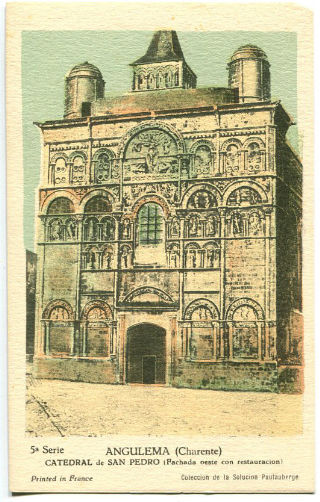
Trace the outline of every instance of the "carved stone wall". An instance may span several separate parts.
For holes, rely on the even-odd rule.
[[[291,310],[300,308],[297,284],[302,278],[296,273],[299,223],[294,223],[288,212],[291,206],[296,215],[297,199],[287,188],[290,184],[285,163],[289,158],[290,172],[295,173],[293,190],[299,190],[299,166],[283,145],[275,158],[276,136],[268,105],[257,105],[253,111],[236,105],[233,112],[220,110],[193,115],[190,111],[146,118],[128,117],[120,121],[110,118],[91,120],[90,137],[81,136],[77,123],[64,130],[45,130],[44,161],[39,198],[38,236],[40,285],[37,294],[38,312],[37,357],[49,357],[48,362],[39,361],[39,374],[53,376],[56,357],[56,370],[59,377],[71,378],[75,371],[77,358],[85,359],[89,381],[126,382],[126,340],[129,317],[132,326],[154,315],[160,326],[162,316],[170,317],[170,330],[166,325],[166,383],[181,386],[259,390],[276,390],[276,367],[278,358],[301,352],[301,337],[293,335],[300,325]],[[50,336],[60,331],[66,341],[63,356],[70,359],[70,367],[58,360],[59,354],[50,354]],[[53,300],[63,313],[64,301],[72,308],[72,317],[54,320],[42,316]],[[139,85],[157,85],[150,74],[146,83],[146,75]],[[280,258],[289,242],[287,263],[280,264]],[[99,359],[96,377],[91,363]],[[283,286],[286,281],[291,292],[290,300]],[[78,379],[87,379],[82,371]],[[105,360],[105,377],[101,358]]]

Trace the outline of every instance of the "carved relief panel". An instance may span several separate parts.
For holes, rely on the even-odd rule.
[[[124,172],[126,178],[134,176],[145,177],[162,177],[169,174],[173,175],[178,173],[178,157],[177,159],[178,150],[176,142],[170,134],[164,131],[155,128],[143,130],[134,136],[129,142],[125,150],[124,163]]]

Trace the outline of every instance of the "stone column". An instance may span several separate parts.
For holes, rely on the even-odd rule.
[[[46,320],[47,321],[43,321],[44,327],[44,338],[42,334],[42,336],[41,345],[39,346],[40,350],[39,356],[40,355],[50,355],[50,321]]]
[[[116,333],[117,335],[116,326],[116,322],[112,321],[111,320],[110,327],[110,355],[113,359],[116,355],[116,348],[117,340]]]
[[[216,135],[216,158],[217,174],[219,175],[223,173],[223,155],[220,151],[220,132],[218,131]]]
[[[259,360],[262,360],[262,335],[261,322],[258,322],[258,356]]]
[[[226,238],[225,240],[226,234],[226,210],[221,208],[220,213],[220,238],[221,236],[220,243],[220,286],[220,320],[224,319],[225,313],[225,256]],[[224,354],[224,351],[222,350],[221,354]]]
[[[88,321],[81,321],[80,324],[80,334],[79,338],[80,342],[79,352],[81,356],[86,356],[87,354],[87,339],[88,325]]]
[[[93,182],[94,182],[94,174],[93,172],[93,177],[91,172],[94,165],[92,167],[92,145],[93,141],[92,134],[92,124],[91,117],[87,117],[88,121],[88,134],[89,138],[88,145],[88,149],[87,164],[85,174],[85,179],[89,181],[88,182],[89,184]]]
[[[216,359],[217,357],[217,325],[216,323],[212,323],[213,331],[213,359]]]
[[[172,384],[173,381],[175,377],[176,368],[177,360],[177,320],[176,316],[172,316],[171,318],[170,316],[170,340],[171,344],[170,359],[170,365],[167,365],[169,370],[168,379],[166,379],[167,383]]]
[[[269,327],[268,323],[265,323],[265,340],[264,355],[264,359],[268,361],[269,359],[270,361],[270,355],[269,338]]]
[[[220,325],[220,358],[223,359],[224,359],[225,355],[224,344],[225,333],[224,332],[226,324],[227,323],[222,322]]]
[[[191,332],[190,326],[186,326],[185,329],[185,358],[188,359],[190,358],[190,353],[189,355],[190,349],[190,337],[191,335],[190,330]]]
[[[54,181],[55,165],[54,163],[50,163],[49,165],[48,174],[48,184],[50,185],[54,185]]]
[[[125,362],[126,340],[126,318],[124,313],[120,313],[122,314],[119,314],[119,325],[118,348],[119,371],[119,383],[125,383],[125,366],[126,360]]]
[[[67,179],[68,177],[67,181],[69,185],[72,185],[72,167],[73,163],[69,161],[67,162],[66,163],[66,169],[68,174]]]
[[[266,208],[265,211],[265,316],[266,320],[269,319],[271,314],[270,295],[271,282],[270,277],[270,258],[271,254],[270,249],[270,241],[272,233],[271,219],[273,211],[273,208]]]
[[[233,359],[233,327],[232,322],[230,322],[228,323],[229,331],[229,359]]]
[[[246,168],[246,161],[245,163],[246,152],[245,150],[241,150],[240,153],[239,164],[240,172],[245,172]]]

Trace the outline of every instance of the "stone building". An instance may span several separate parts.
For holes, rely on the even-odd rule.
[[[228,63],[229,80],[227,87],[196,88],[196,76],[185,60],[176,32],[162,30],[155,33],[145,55],[131,64],[133,70],[132,91],[110,99],[104,97],[105,82],[99,69],[87,62],[73,67],[65,78],[65,114],[63,119],[36,124],[42,132],[42,159],[37,232],[38,278],[34,370],[37,377],[109,383],[153,383],[196,388],[283,391],[296,391],[302,389],[301,242],[301,162],[286,141],[286,132],[293,122],[279,101],[271,101],[269,63],[264,50],[248,44],[235,51]]]

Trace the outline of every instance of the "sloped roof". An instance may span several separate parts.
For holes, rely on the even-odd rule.
[[[121,96],[107,97],[93,102],[92,115],[95,116],[112,114],[135,113],[177,109],[187,109],[201,107],[213,107],[217,105],[236,102],[236,98],[234,90],[229,88],[212,88],[184,89],[174,89],[151,91],[146,93],[132,92]]]
[[[170,30],[160,30],[155,32],[152,39],[147,51],[145,55],[130,64],[132,65],[154,63],[173,61],[179,61],[184,60],[184,56],[180,44],[176,31]]]

